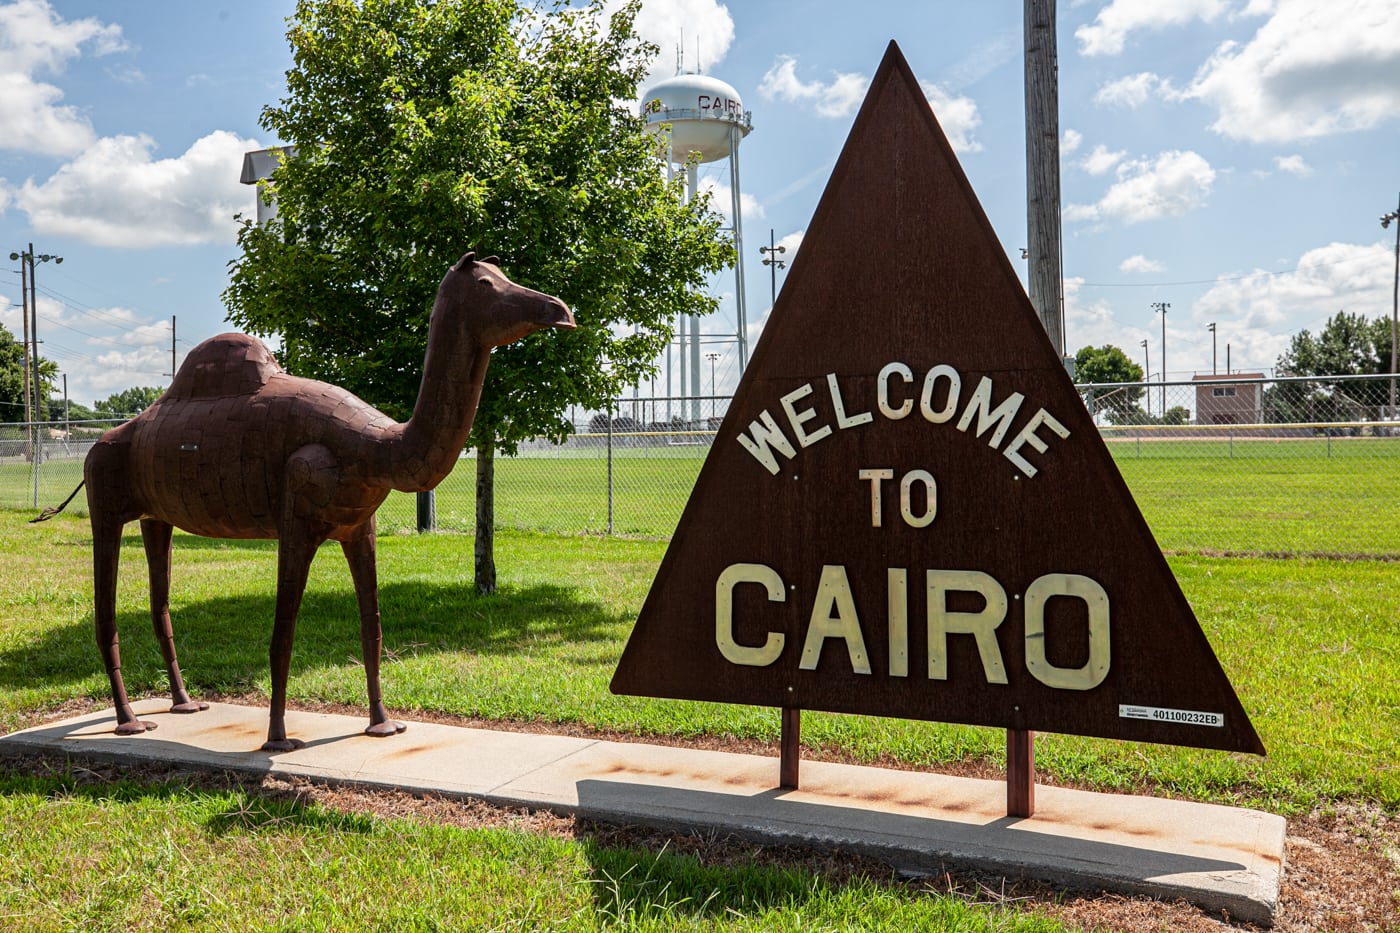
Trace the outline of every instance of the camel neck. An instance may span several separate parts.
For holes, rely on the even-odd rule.
[[[465,333],[466,328],[458,326],[456,334],[447,333],[449,326],[440,326],[436,309],[430,329],[422,382],[411,419],[404,425],[392,455],[394,488],[403,491],[424,491],[437,485],[456,465],[472,426],[490,357],[490,349]]]

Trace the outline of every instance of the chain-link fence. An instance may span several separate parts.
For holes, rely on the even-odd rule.
[[[1400,427],[1393,376],[1281,379],[1246,374],[1178,382],[1079,386],[1082,396],[1160,545],[1167,551],[1400,557]],[[534,442],[494,461],[497,526],[562,533],[608,533],[665,537],[673,532],[730,399],[621,399],[608,414],[581,414],[567,443]],[[104,424],[0,426],[0,506],[30,508],[59,503],[81,479],[81,459]],[[436,528],[467,533],[474,526],[476,458],[471,450],[435,493]],[[393,493],[378,513],[380,532],[413,532],[421,520],[415,496]],[[83,510],[81,496],[69,509]]]

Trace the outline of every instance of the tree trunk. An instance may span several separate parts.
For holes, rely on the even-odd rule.
[[[494,446],[482,445],[477,448],[475,547],[475,582],[479,593],[487,594],[494,593],[496,589],[496,571],[494,559]]]

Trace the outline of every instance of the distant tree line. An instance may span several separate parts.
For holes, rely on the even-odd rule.
[[[1363,315],[1340,311],[1329,319],[1316,335],[1305,329],[1292,337],[1288,348],[1276,359],[1275,374],[1280,377],[1372,375],[1391,373],[1391,321],[1385,316],[1367,320]],[[1187,424],[1190,410],[1179,405],[1153,416],[1140,405],[1146,390],[1141,385],[1145,372],[1120,348],[1107,344],[1099,347],[1085,346],[1077,352],[1075,378],[1080,385],[1096,384],[1095,388],[1082,390],[1087,406],[1114,424]],[[1263,419],[1277,424],[1315,421],[1357,421],[1377,417],[1388,403],[1388,394],[1379,382],[1286,382],[1270,384],[1262,394]]]

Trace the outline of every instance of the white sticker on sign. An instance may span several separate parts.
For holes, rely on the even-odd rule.
[[[1224,715],[1216,713],[1131,705],[1119,705],[1119,718],[1139,719],[1170,723],[1224,727]]]

